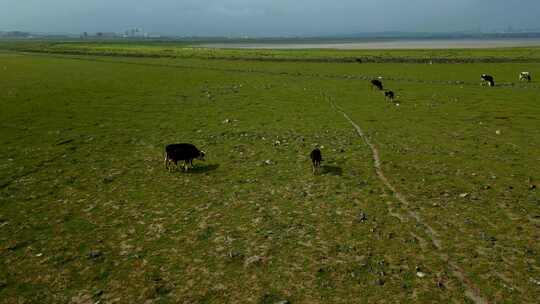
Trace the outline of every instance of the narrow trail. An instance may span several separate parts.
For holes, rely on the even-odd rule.
[[[463,270],[453,261],[451,261],[449,256],[442,252],[443,246],[439,238],[437,231],[423,220],[419,214],[409,208],[411,207],[405,196],[398,192],[386,177],[381,165],[381,160],[379,152],[377,148],[369,139],[358,125],[350,118],[346,112],[335,103],[332,99],[327,96],[323,96],[328,100],[334,110],[342,114],[345,119],[351,124],[357,133],[369,148],[371,150],[374,163],[374,167],[379,180],[392,192],[394,196],[404,207],[410,218],[412,218],[425,229],[425,231],[434,247],[440,252],[438,254],[441,259],[447,263],[452,273],[462,284],[465,288],[465,296],[477,304],[487,304],[490,302],[481,295],[481,292],[467,276]]]

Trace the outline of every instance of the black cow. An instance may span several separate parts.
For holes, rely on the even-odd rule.
[[[194,145],[187,143],[181,143],[177,144],[171,144],[166,146],[165,151],[165,168],[171,170],[170,163],[173,162],[178,169],[178,161],[184,160],[184,170],[187,171],[189,167],[188,168],[188,164],[193,166],[192,159],[198,159],[204,161],[205,153],[196,148]]]
[[[386,91],[385,93],[384,91],[385,96],[385,100],[386,99],[390,101],[393,101],[395,96],[394,92],[392,91]]]
[[[486,82],[491,87],[495,85],[494,80],[495,79],[491,76],[486,74],[482,74],[481,77],[482,84],[483,86]]]
[[[312,150],[310,154],[310,157],[312,161],[313,170],[313,174],[316,174],[317,170],[321,167],[320,166],[322,159],[322,155],[321,151],[317,148],[313,150]]]
[[[379,90],[383,90],[383,85],[381,81],[377,79],[374,79],[373,81],[372,79],[370,83],[371,85],[372,90],[373,88],[377,88]]]

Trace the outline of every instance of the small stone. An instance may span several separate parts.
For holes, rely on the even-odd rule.
[[[495,132],[497,135],[501,135],[501,131],[500,130],[496,130]]]
[[[103,254],[99,251],[92,251],[88,254],[88,258],[95,259],[101,257]]]
[[[233,259],[236,258],[242,258],[243,256],[240,252],[236,251],[230,251],[228,255],[229,257]]]
[[[422,278],[423,278],[427,275],[424,273],[419,271],[416,273],[417,277]]]
[[[254,256],[247,259],[246,260],[244,264],[246,267],[250,265],[255,263],[259,263],[263,261],[262,257],[258,256]]]
[[[463,193],[458,196],[461,198],[466,198],[468,195],[469,197],[469,193]]]
[[[274,163],[270,160],[266,160],[265,159],[264,164],[268,165],[272,165]]]

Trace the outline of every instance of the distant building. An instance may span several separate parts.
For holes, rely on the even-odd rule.
[[[0,37],[5,38],[30,38],[31,36],[31,34],[27,32],[17,31],[0,31]]]

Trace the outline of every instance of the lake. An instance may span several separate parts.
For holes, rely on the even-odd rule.
[[[278,42],[252,42],[208,43],[198,45],[198,47],[215,48],[254,49],[339,49],[346,50],[395,49],[463,49],[486,48],[521,47],[540,46],[540,38],[507,38],[495,39],[492,38],[488,39],[425,39],[363,40],[354,41],[352,40],[334,40],[336,41],[323,40],[319,42],[315,41],[308,41],[304,42],[297,40]]]

